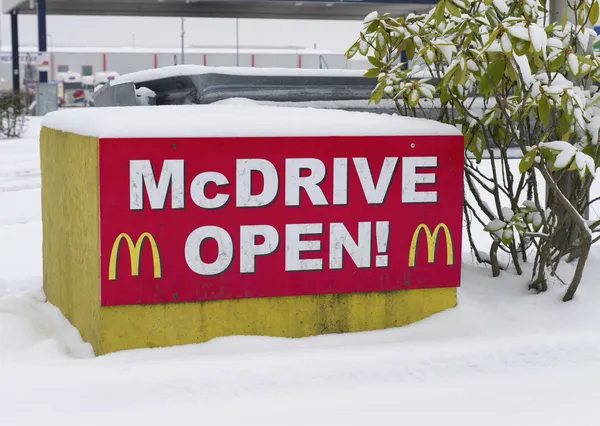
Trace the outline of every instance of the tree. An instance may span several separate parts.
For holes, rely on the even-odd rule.
[[[600,223],[586,221],[585,213],[592,202],[587,195],[594,178],[600,151],[598,140],[600,125],[600,96],[594,83],[600,80],[600,60],[593,55],[591,46],[597,34],[585,25],[597,22],[599,15],[599,0],[574,0],[561,23],[551,23],[546,5],[533,0],[442,0],[429,13],[398,18],[372,13],[366,17],[361,35],[345,54],[349,58],[358,54],[367,57],[372,66],[364,75],[378,80],[370,101],[378,103],[385,98],[394,102],[401,115],[431,118],[457,126],[465,136],[465,216],[470,246],[478,262],[491,264],[494,277],[508,267],[499,261],[499,252],[506,253],[517,272],[522,275],[522,263],[534,259],[530,288],[545,291],[549,275],[562,281],[557,271],[560,261],[576,261],[576,268],[563,300],[571,300],[580,282],[591,245],[600,238],[593,235]],[[483,226],[490,236],[490,247],[484,252],[476,243],[471,232],[472,224]],[[516,171],[509,160],[509,152],[516,147],[523,156]],[[415,65],[409,70],[399,60],[403,50]],[[484,154],[490,158],[491,172],[486,172],[482,165]],[[576,17],[577,23],[567,21],[568,12]],[[548,192],[547,200],[542,194],[544,186]],[[574,174],[578,175],[576,180],[567,179]]]

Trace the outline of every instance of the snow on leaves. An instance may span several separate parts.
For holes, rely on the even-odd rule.
[[[582,179],[588,172],[595,178],[595,164],[593,158],[579,150],[578,147],[567,142],[561,141],[553,141],[551,142],[543,142],[539,144],[540,148],[548,151],[555,156],[552,164],[553,170],[561,170],[568,167],[573,170],[577,170]]]

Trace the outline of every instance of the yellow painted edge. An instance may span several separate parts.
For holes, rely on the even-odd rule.
[[[100,300],[99,281],[100,273],[98,157],[99,142],[97,138],[87,137],[55,130],[43,127],[40,136],[40,159],[42,188],[43,262],[43,286],[48,301],[58,307],[65,316],[80,332],[84,340],[92,344],[95,350],[99,348],[99,314]]]
[[[322,334],[367,331],[403,326],[456,306],[457,288],[445,288],[371,293],[229,300],[193,303],[179,303],[160,305],[135,305],[100,308],[101,343],[97,354],[103,354],[125,349],[161,347],[205,342],[216,337],[236,335],[252,335],[297,338]]]

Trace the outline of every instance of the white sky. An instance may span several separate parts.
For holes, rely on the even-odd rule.
[[[86,17],[48,16],[47,23],[49,38],[47,43],[57,46],[94,46],[99,47],[132,46],[134,42],[136,47],[172,47],[180,45],[180,18]],[[357,38],[362,25],[361,21],[312,21],[290,20],[247,20],[239,19],[240,46],[295,46],[313,48],[316,42],[317,48],[341,52],[345,51]],[[236,46],[235,19],[189,18],[185,22],[186,36],[186,46]],[[37,21],[35,16],[21,15],[19,19],[19,37],[20,45],[37,45]],[[10,47],[10,15],[3,15],[1,22],[2,46]]]

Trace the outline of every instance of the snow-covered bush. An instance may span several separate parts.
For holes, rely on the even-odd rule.
[[[551,24],[545,3],[534,0],[442,0],[427,14],[396,18],[374,12],[367,16],[359,38],[347,52],[348,59],[359,54],[367,57],[372,66],[365,75],[378,80],[370,100],[378,104],[384,97],[394,100],[400,114],[432,118],[456,125],[465,135],[465,208],[466,227],[473,252],[479,262],[491,263],[494,276],[500,275],[499,250],[507,253],[518,273],[522,273],[522,265],[533,252],[534,262],[531,288],[545,291],[547,275],[558,277],[557,267],[562,259],[577,260],[577,267],[564,298],[570,300],[577,289],[591,245],[594,241],[593,230],[597,223],[591,224],[584,218],[590,204],[588,195],[599,157],[600,95],[593,83],[600,80],[600,59],[594,56],[591,48],[596,35],[589,25],[599,18],[599,0],[574,0],[561,22]],[[476,221],[490,233],[491,241],[489,252],[477,246],[471,234],[471,224]],[[517,171],[510,167],[509,156],[511,148],[520,150],[523,157]],[[409,71],[400,60],[402,50],[415,65]],[[484,170],[481,163],[484,155],[491,157],[491,173]],[[576,17],[576,23],[567,20],[567,12]],[[547,187],[548,197],[541,189]]]
[[[28,109],[26,95],[20,92],[6,91],[4,92],[0,92],[0,133],[7,138],[14,138],[22,136],[26,129],[27,119],[26,115]]]

